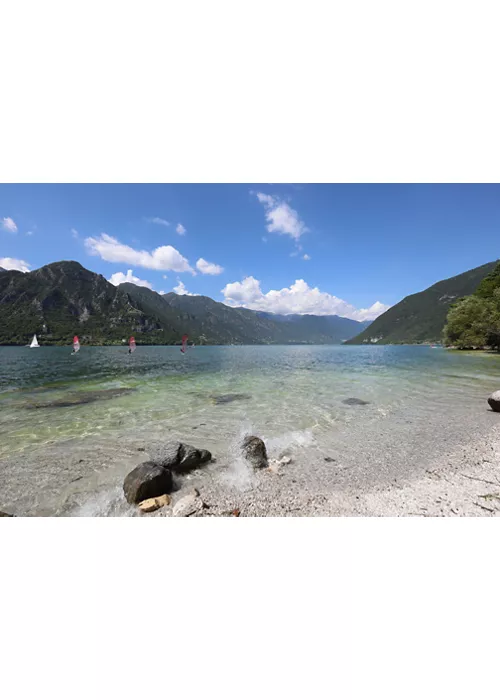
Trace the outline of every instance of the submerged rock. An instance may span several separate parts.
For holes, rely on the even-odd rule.
[[[267,452],[265,444],[261,439],[255,436],[246,436],[243,441],[242,446],[242,455],[250,464],[254,469],[268,468],[268,463]]]
[[[170,495],[166,494],[161,495],[161,496],[144,500],[138,504],[138,508],[143,512],[147,513],[156,511],[160,508],[170,504],[171,500]]]
[[[211,460],[212,456],[208,450],[196,448],[190,445],[176,441],[169,441],[163,444],[152,446],[148,451],[152,461],[176,473],[183,473],[199,467]]]
[[[174,517],[187,517],[200,512],[205,506],[205,505],[197,489],[193,489],[191,493],[185,496],[175,503],[172,513]]]
[[[488,399],[488,403],[493,411],[498,412],[500,412],[500,390],[498,390],[491,394],[489,398]]]
[[[353,397],[345,399],[342,403],[343,403],[347,405],[367,405],[370,403],[369,402]]]
[[[148,499],[154,498],[169,493],[172,489],[173,484],[171,471],[153,462],[144,462],[139,465],[128,474],[125,478],[123,486],[124,494],[127,501],[132,504],[137,504]]]
[[[241,394],[235,393],[228,393],[230,394],[211,395],[212,401],[217,405],[226,404],[234,401],[241,400],[247,400],[251,398],[251,396],[247,394],[239,393]]]
[[[56,399],[50,401],[36,402],[32,402],[25,404],[25,408],[31,409],[50,408],[65,408],[77,405],[87,404],[102,400],[107,400],[133,392],[136,389],[126,388],[117,388],[115,389],[98,390],[85,392],[75,392],[72,396]]]

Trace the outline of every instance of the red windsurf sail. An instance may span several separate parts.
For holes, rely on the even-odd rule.
[[[76,353],[80,350],[80,343],[78,338],[79,337],[75,335],[73,341],[73,352]]]
[[[187,345],[188,337],[188,335],[183,335],[182,338],[182,343],[181,352],[185,353]]]
[[[134,337],[132,336],[129,341],[129,347],[130,353],[134,352],[136,348],[136,342]]]

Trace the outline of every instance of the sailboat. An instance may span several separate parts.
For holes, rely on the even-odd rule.
[[[34,334],[33,338],[30,345],[28,346],[31,348],[36,348],[40,347],[39,343],[38,342],[36,334]]]
[[[75,335],[73,341],[73,350],[72,354],[74,354],[78,353],[80,349],[80,345],[79,341],[78,336]]]

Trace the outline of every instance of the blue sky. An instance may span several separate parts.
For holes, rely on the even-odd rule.
[[[179,291],[206,295],[229,304],[285,313],[336,313],[361,320],[371,319],[406,295],[417,292],[438,281],[500,257],[500,185],[287,185],[279,184],[231,185],[98,185],[25,185],[1,184],[0,189],[0,266],[33,269],[57,260],[71,259],[117,283],[129,274],[158,291]]]

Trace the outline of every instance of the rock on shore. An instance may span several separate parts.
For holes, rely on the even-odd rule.
[[[255,436],[246,436],[243,441],[242,446],[242,454],[245,460],[255,469],[264,469],[269,467],[266,447],[264,441]]]
[[[493,411],[498,412],[500,412],[500,390],[498,390],[491,394],[489,398],[488,399],[488,403]]]
[[[152,462],[177,473],[183,473],[199,467],[208,462],[213,458],[209,450],[199,449],[178,441],[169,441],[159,445],[152,445],[148,450]]]
[[[132,504],[136,504],[148,499],[154,498],[170,492],[173,486],[172,475],[169,470],[153,462],[144,462],[139,465],[126,476],[124,481],[123,488],[126,500]]]

